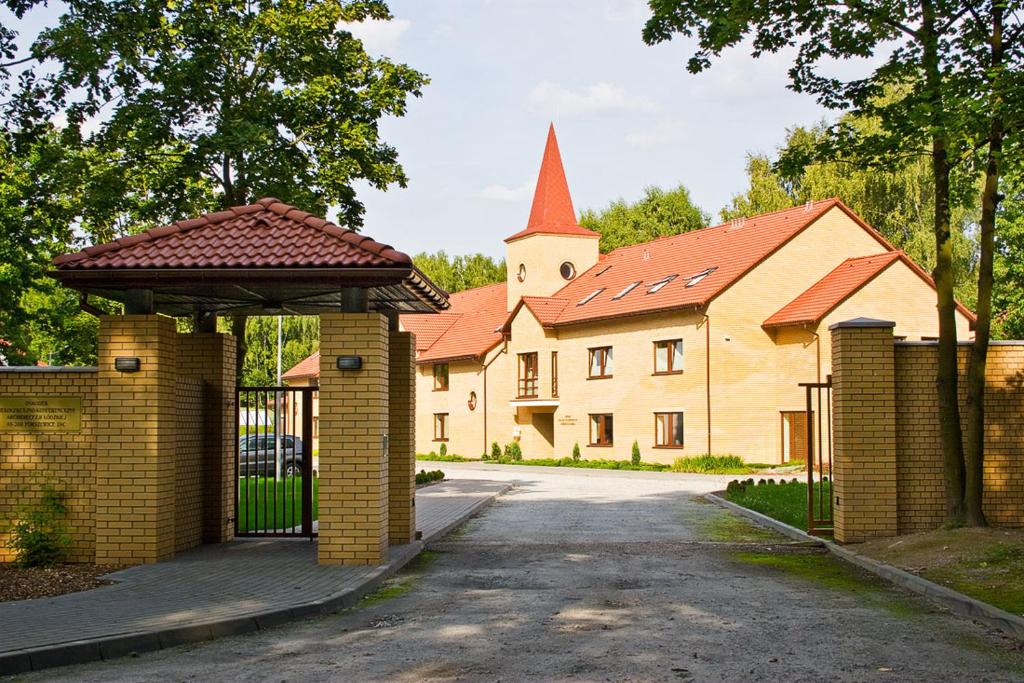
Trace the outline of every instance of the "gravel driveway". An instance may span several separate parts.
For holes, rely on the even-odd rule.
[[[706,478],[647,473],[569,471],[538,468],[443,465],[450,477],[517,478],[519,486],[432,550],[427,559],[392,581],[381,595],[353,611],[274,630],[120,660],[40,673],[29,679],[166,681],[215,680],[578,680],[763,681],[1024,681],[1024,658],[1017,644],[852,570],[818,551],[773,535],[699,499],[699,494],[722,486]]]

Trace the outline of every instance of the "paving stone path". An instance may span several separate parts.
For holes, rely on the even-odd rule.
[[[1017,644],[847,567],[818,549],[788,542],[700,499],[701,494],[722,485],[706,478],[656,474],[552,470],[444,463],[448,475],[463,479],[518,479],[517,486],[451,536],[432,545],[432,561],[396,578],[387,592],[355,610],[261,632],[114,661],[61,669],[62,680],[347,680],[372,681],[464,680],[875,681],[1024,681],[1024,663]]]

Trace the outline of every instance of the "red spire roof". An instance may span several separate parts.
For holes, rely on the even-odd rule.
[[[549,128],[546,145],[536,187],[531,211],[526,229],[515,234],[504,241],[509,242],[533,234],[559,234],[592,237],[599,237],[599,234],[578,225],[562,163],[554,128],[552,123]]]

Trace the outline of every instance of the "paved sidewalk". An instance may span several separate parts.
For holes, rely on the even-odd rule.
[[[0,674],[120,656],[134,652],[163,648],[231,633],[246,632],[348,607],[415,556],[424,544],[447,533],[508,487],[508,483],[482,480],[445,481],[419,490],[416,497],[418,527],[424,540],[404,546],[391,546],[389,564],[379,567],[348,567],[316,565],[316,543],[305,539],[238,540],[224,544],[203,546],[164,563],[129,568],[109,575],[117,584],[57,597],[0,604]]]

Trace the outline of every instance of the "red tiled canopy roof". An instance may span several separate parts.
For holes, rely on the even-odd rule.
[[[553,123],[549,128],[546,145],[539,174],[527,227],[523,230],[507,238],[504,242],[510,242],[534,234],[554,234],[598,238],[600,234],[578,225],[555,134]]]
[[[53,263],[61,270],[115,268],[240,268],[362,266],[410,266],[412,262],[409,256],[362,234],[344,228],[272,198],[264,198],[251,205],[241,206],[177,222],[55,258]]]
[[[270,197],[250,205],[240,206],[167,225],[55,258],[53,277],[80,291],[126,302],[132,290],[152,293],[152,310],[173,315],[197,313],[220,313],[260,314],[273,310],[302,315],[337,309],[344,303],[345,290],[364,290],[370,310],[435,311],[447,308],[446,293],[434,286],[414,265],[407,254]]]

